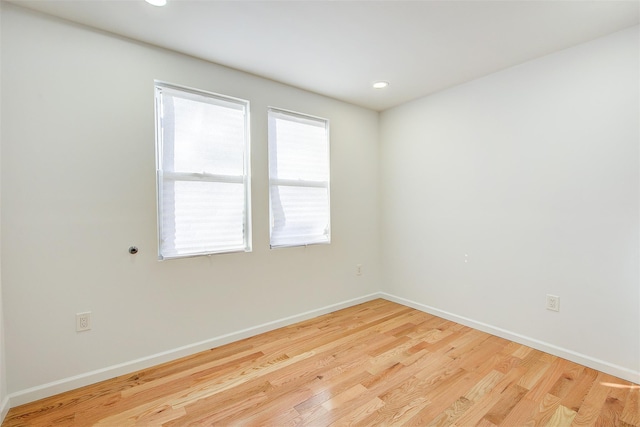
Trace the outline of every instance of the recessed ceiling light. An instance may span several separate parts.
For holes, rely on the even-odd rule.
[[[148,3],[154,6],[164,6],[167,4],[167,0],[144,0]]]
[[[389,86],[389,83],[385,81],[379,81],[374,83],[373,84],[373,88],[378,89],[387,88],[385,87]]]

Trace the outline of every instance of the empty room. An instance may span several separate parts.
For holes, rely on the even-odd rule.
[[[640,1],[391,1],[0,0],[0,420],[3,426],[285,426],[289,425],[604,426],[640,426]]]

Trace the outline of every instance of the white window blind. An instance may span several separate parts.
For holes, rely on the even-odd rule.
[[[156,127],[159,245],[159,258],[164,259],[227,252],[250,251],[250,203],[248,101],[241,100],[156,82]]]
[[[330,201],[329,124],[327,120],[277,109],[271,107],[268,111],[269,147],[270,215],[271,224],[270,235],[271,247],[296,246],[330,242]]]

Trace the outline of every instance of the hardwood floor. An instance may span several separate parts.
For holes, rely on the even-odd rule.
[[[11,409],[2,426],[161,426],[220,425],[282,426],[295,425],[322,426],[337,425],[502,426],[640,426],[640,390],[634,384],[557,357],[385,300],[376,300],[172,362]]]

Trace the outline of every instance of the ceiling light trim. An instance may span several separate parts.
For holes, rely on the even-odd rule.
[[[167,4],[167,0],[145,0],[147,3],[157,7],[161,7],[166,5]]]

